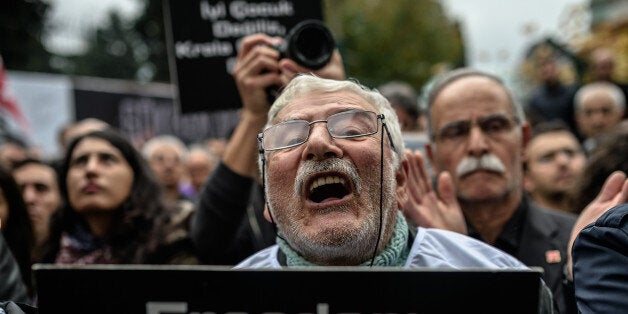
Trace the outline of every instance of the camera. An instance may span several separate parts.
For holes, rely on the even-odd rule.
[[[290,30],[280,45],[273,46],[273,48],[280,52],[280,58],[288,58],[300,65],[313,70],[317,70],[328,64],[333,54],[335,47],[335,41],[329,29],[320,20],[309,19],[298,23]],[[270,86],[266,91],[268,103],[272,104],[280,92],[280,86]]]
[[[286,36],[282,44],[274,47],[281,53],[281,58],[288,58],[305,67],[315,70],[322,68],[328,63],[332,56],[335,46],[335,41],[330,31],[322,21],[310,19],[302,21],[293,27]]]

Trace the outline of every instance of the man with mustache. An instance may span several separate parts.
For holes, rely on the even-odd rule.
[[[522,165],[525,148],[530,138],[530,126],[526,121],[521,107],[516,103],[507,87],[496,77],[487,73],[470,69],[459,69],[446,74],[435,83],[428,97],[428,117],[430,140],[426,147],[426,152],[436,175],[437,192],[433,188],[423,163],[423,157],[420,152],[406,153],[407,158],[415,162],[408,162],[408,190],[398,193],[400,205],[406,217],[418,225],[454,230],[485,242],[521,260],[525,265],[543,267],[545,281],[553,292],[559,311],[563,313],[574,311],[573,294],[563,287],[564,271],[570,232],[576,220],[574,216],[543,209],[530,202],[523,192],[523,174]]]
[[[266,218],[277,225],[277,244],[255,254],[239,264],[238,268],[274,268],[298,266],[379,266],[465,268],[520,268],[524,265],[512,257],[470,237],[443,230],[409,227],[398,208],[395,191],[405,189],[406,173],[402,168],[404,148],[399,123],[389,102],[380,94],[350,81],[339,81],[324,79],[309,75],[294,78],[269,110],[267,127],[258,137],[260,144],[260,169],[264,180],[267,203]]]

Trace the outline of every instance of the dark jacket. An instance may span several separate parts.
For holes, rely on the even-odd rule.
[[[542,208],[528,199],[523,201],[528,204],[527,212],[523,224],[523,228],[518,253],[516,257],[528,266],[542,267],[544,271],[544,279],[554,295],[560,313],[575,313],[575,307],[572,292],[565,287],[565,267],[567,259],[567,248],[572,228],[576,220],[576,216],[570,214]]]
[[[575,293],[578,309],[581,313],[625,313],[628,309],[628,203],[611,208],[594,223],[584,228],[575,240],[572,253],[573,259],[573,269]]]
[[[544,273],[543,279],[552,292],[559,313],[575,313],[576,308],[572,290],[565,280],[564,270],[567,258],[567,248],[572,228],[576,220],[576,215],[543,208],[531,201],[528,196],[524,196],[516,210],[504,227],[497,239],[492,245],[515,257],[529,267],[539,267],[543,269]],[[472,225],[468,224],[469,235],[478,239],[483,240]]]
[[[275,232],[272,224],[264,219],[263,212],[265,204],[262,187],[250,178],[241,176],[234,172],[221,162],[209,178],[199,196],[197,209],[192,224],[191,234],[200,260],[206,264],[234,265],[260,250],[275,244]]]
[[[559,83],[553,86],[541,85],[532,91],[525,108],[527,119],[534,125],[543,121],[549,121],[557,119],[564,121],[575,134],[576,132],[576,125],[574,119],[574,107],[573,102],[574,96],[579,86],[573,85],[568,86]]]
[[[17,303],[10,301],[6,302],[0,302],[0,313],[15,314],[36,314],[38,313],[38,309],[22,303]]]
[[[11,301],[25,303],[29,301],[26,288],[22,280],[19,267],[13,256],[7,246],[2,234],[0,232],[0,301]]]

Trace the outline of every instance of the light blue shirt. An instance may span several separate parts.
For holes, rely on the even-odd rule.
[[[466,268],[499,269],[529,269],[525,265],[515,258],[495,248],[480,241],[458,233],[436,229],[428,229],[419,227],[407,260],[403,267],[408,268],[422,268],[420,267],[462,269]],[[282,268],[278,260],[279,245],[275,245],[258,252],[238,264],[234,268]]]

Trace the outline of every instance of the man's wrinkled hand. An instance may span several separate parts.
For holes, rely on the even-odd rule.
[[[433,187],[432,182],[426,168],[424,157],[420,151],[406,151],[404,160],[402,164],[403,170],[406,175],[406,182],[405,189],[401,189],[397,191],[398,206],[408,220],[418,226],[429,228],[435,228],[453,231],[467,235],[467,228],[464,216],[456,198],[455,190],[451,176],[447,171],[439,174],[437,183],[438,189],[438,193]]]

